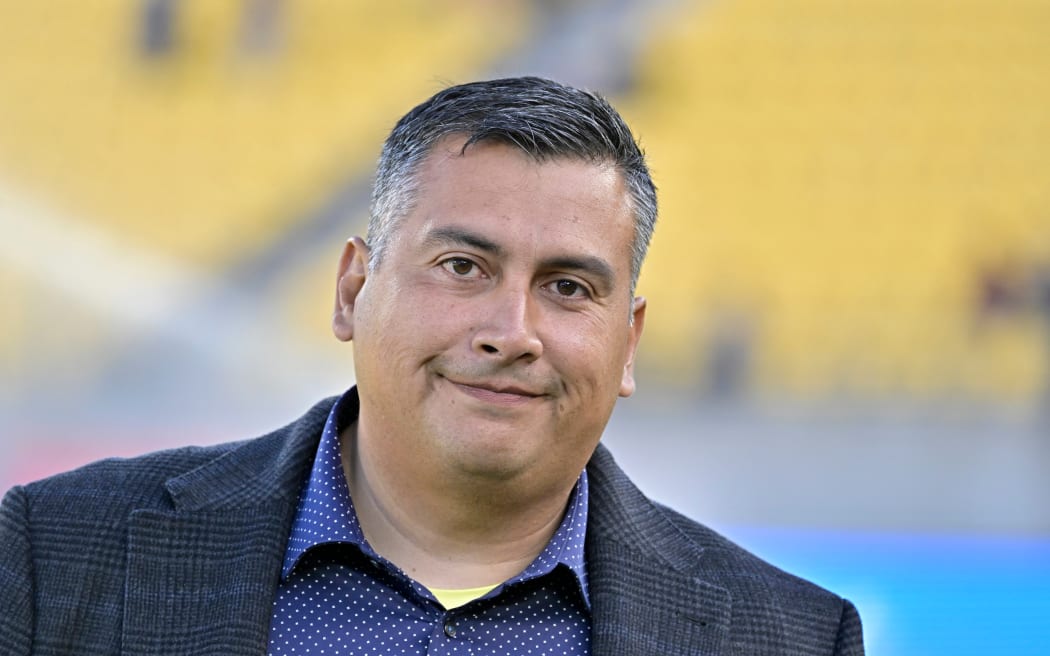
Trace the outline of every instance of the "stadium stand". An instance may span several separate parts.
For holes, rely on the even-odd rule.
[[[659,29],[642,59],[630,114],[650,152],[662,192],[662,220],[641,289],[652,301],[646,356],[655,367],[676,372],[682,382],[710,385],[722,372],[718,352],[728,350],[757,390],[811,395],[956,396],[1025,402],[1047,385],[1049,329],[1029,302],[984,321],[980,299],[981,277],[1004,261],[1022,269],[1022,280],[1050,262],[1050,155],[1044,145],[1050,142],[1050,39],[1050,4],[1028,0],[944,3],[937,0],[867,0],[863,2],[737,0],[693,4]]]
[[[393,3],[257,0],[229,3],[183,0],[148,0],[134,3],[107,1],[56,5],[2,2],[0,10],[0,202],[8,193],[17,205],[37,205],[103,241],[119,243],[118,253],[137,260],[158,257],[205,280],[220,281],[243,261],[277,249],[308,213],[349,177],[367,176],[392,118],[448,81],[477,77],[491,59],[517,44],[528,27],[527,3],[461,1],[437,5],[421,0]],[[43,325],[35,319],[44,300],[70,301],[29,268],[28,278],[1,270],[6,309],[0,354],[17,387],[27,387],[17,373],[32,361],[44,370],[84,367],[86,378],[115,353],[85,329],[75,359],[61,359],[70,341],[57,324]],[[120,332],[121,316],[95,304],[81,309],[105,330]],[[79,246],[68,238],[64,243],[22,244],[40,249],[38,258],[52,257]],[[301,321],[316,324],[317,314],[296,313]],[[81,270],[74,275],[90,278],[99,271]],[[103,274],[95,287],[109,283]]]
[[[221,268],[243,255],[269,247],[310,204],[338,184],[350,169],[367,171],[393,115],[446,80],[476,75],[480,66],[513,41],[524,22],[512,3],[455,2],[438,6],[421,0],[393,3],[335,3],[318,0],[252,3],[168,2],[170,44],[160,53],[142,50],[145,8],[159,4],[112,1],[58,6],[5,3],[0,72],[0,175],[23,188],[38,190],[82,220],[92,221],[142,245],[208,268]],[[245,51],[241,45],[252,5],[276,11],[277,33],[268,52]],[[486,21],[497,10],[506,20]]]
[[[650,154],[661,195],[663,217],[639,291],[652,300],[641,362],[684,385],[722,394],[973,397],[1014,403],[1045,393],[1050,374],[1050,319],[1040,313],[1039,288],[1050,267],[1050,186],[1046,185],[1050,67],[1050,7],[1037,0],[991,2],[729,0],[667,3],[632,76],[633,88],[618,99]],[[54,206],[71,220],[214,281],[277,249],[346,181],[368,176],[378,145],[394,117],[443,83],[484,75],[487,66],[528,37],[530,2],[372,3],[260,0],[232,3],[156,0],[131,4],[108,0],[87,4],[4,3],[0,32],[0,185]],[[328,340],[325,317],[336,248],[304,255],[273,290],[274,321],[308,344]],[[20,318],[0,332],[0,355],[10,363],[35,361],[33,353],[60,352],[63,336]],[[17,299],[9,316],[28,318],[32,295],[21,275],[0,272],[5,299]]]

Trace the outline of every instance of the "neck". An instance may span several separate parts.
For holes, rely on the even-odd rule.
[[[561,522],[572,486],[546,494],[527,494],[515,481],[457,481],[448,476],[407,473],[403,467],[388,467],[384,461],[373,457],[367,441],[358,440],[356,423],[343,432],[341,443],[343,467],[359,522],[366,538],[375,551],[427,587],[453,589],[485,586],[499,583],[521,572],[545,547]]]

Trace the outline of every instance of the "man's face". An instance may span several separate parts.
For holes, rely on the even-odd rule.
[[[644,300],[632,306],[629,292],[633,217],[623,180],[613,166],[563,159],[538,163],[508,145],[484,141],[459,154],[463,139],[450,137],[439,143],[422,166],[414,209],[399,225],[375,272],[365,274],[366,248],[359,240],[349,243],[341,265],[335,331],[340,339],[352,339],[361,408],[357,439],[370,441],[372,451],[403,467],[492,479],[533,478],[540,484],[575,480],[599,439],[617,398],[633,393],[633,357],[644,319]]]

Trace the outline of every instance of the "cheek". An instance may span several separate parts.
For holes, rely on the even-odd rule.
[[[600,321],[589,321],[583,324],[562,327],[557,338],[548,348],[554,366],[562,370],[562,375],[569,379],[576,394],[598,397],[618,393],[625,358],[626,338],[612,326]]]
[[[469,330],[472,315],[464,304],[454,304],[434,294],[402,292],[388,300],[376,300],[368,309],[372,310],[367,321],[368,342],[361,342],[362,349],[386,368],[401,371],[411,368],[417,368],[430,359],[448,350],[457,338]]]
[[[477,324],[478,309],[476,304],[456,299],[451,299],[439,297],[430,297],[422,301],[420,311],[416,313],[414,319],[422,322],[419,326],[420,332],[424,333],[428,332],[438,335],[445,335],[473,331],[473,326]],[[484,312],[491,312],[491,308],[482,306]]]
[[[398,369],[406,358],[406,349],[416,341],[411,338],[416,329],[409,321],[411,317],[398,303],[384,302],[388,298],[393,298],[383,288],[372,287],[367,295],[360,299],[355,317],[354,352],[358,366],[366,367],[373,372],[373,378],[383,379],[383,370]]]

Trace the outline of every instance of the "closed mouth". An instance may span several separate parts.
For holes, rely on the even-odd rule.
[[[536,392],[523,387],[484,381],[461,382],[450,378],[445,378],[461,390],[473,396],[488,400],[507,401],[515,401],[519,402],[546,396],[543,392]]]

